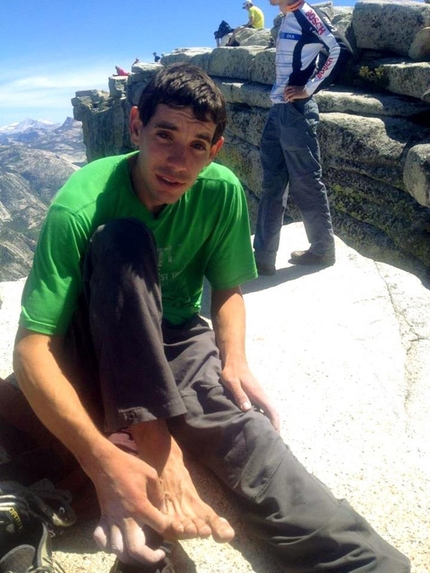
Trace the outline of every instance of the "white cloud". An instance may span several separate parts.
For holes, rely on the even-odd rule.
[[[55,121],[60,121],[58,114],[63,119],[72,114],[71,100],[77,91],[88,89],[108,89],[108,78],[111,71],[109,67],[104,65],[96,68],[80,63],[72,66],[65,64],[58,70],[58,63],[52,74],[46,75],[46,65],[39,70],[34,67],[30,69],[11,70],[10,73],[2,74],[0,82],[0,126],[9,123],[11,117],[15,117],[17,121],[30,117],[34,118],[55,116]]]

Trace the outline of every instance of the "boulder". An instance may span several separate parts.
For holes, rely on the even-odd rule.
[[[425,27],[418,32],[413,41],[410,47],[408,54],[409,58],[413,60],[430,60],[430,27]]]
[[[430,107],[423,102],[415,99],[401,95],[395,95],[380,93],[371,93],[361,90],[350,91],[350,89],[338,87],[334,87],[329,90],[324,90],[316,94],[315,98],[317,102],[321,113],[340,112],[359,116],[370,117],[380,117],[382,118],[386,116],[407,118],[415,123],[423,123],[428,116]]]
[[[208,72],[209,68],[209,63],[213,49],[209,48],[197,48],[176,48],[171,53],[164,56],[161,61],[163,65],[167,65],[178,62],[187,62],[198,66]]]
[[[411,62],[404,59],[394,58],[383,58],[357,65],[356,70],[359,84],[371,86],[377,90],[384,90],[399,94],[408,96],[427,101],[427,93],[430,87],[430,63],[424,62]]]
[[[265,49],[259,46],[240,47],[222,47],[214,49],[209,59],[208,68],[208,73],[213,76],[219,76],[245,80],[251,80],[251,67],[254,57],[258,53]]]
[[[108,81],[109,93],[110,97],[121,97],[125,96],[126,92],[126,88],[127,80],[128,76],[115,76],[110,76]]]
[[[404,173],[404,183],[407,190],[420,204],[426,207],[430,208],[430,143],[428,144],[416,145],[409,150],[406,159]]]
[[[240,46],[258,46],[267,47],[271,46],[273,42],[270,30],[266,29],[256,29],[245,27],[241,28],[234,33],[234,38],[239,45]]]
[[[87,150],[87,160],[89,161],[112,154],[119,154],[128,151],[133,147],[131,143],[128,128],[129,107],[125,96],[112,97],[105,92],[77,92],[76,97],[71,101],[74,108],[74,118],[83,122],[83,137]]]
[[[430,7],[422,3],[410,1],[406,2],[400,0],[387,2],[383,1],[359,1],[355,4],[352,23],[358,48],[390,51],[410,57],[410,50],[417,36],[423,28],[430,26]]]

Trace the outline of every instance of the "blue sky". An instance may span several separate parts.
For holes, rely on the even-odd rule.
[[[247,22],[247,11],[242,9],[243,0],[189,1],[153,0],[0,0],[0,126],[30,118],[62,122],[73,113],[70,101],[76,91],[93,88],[107,90],[109,76],[115,72],[115,64],[128,70],[136,57],[145,62],[153,61],[152,53],[169,52],[178,47],[215,46],[213,33],[223,18],[233,27]],[[265,13],[266,27],[270,27],[278,11],[265,0],[255,2]],[[356,0],[335,0],[337,5],[353,5]]]

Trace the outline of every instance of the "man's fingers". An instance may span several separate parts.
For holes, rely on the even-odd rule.
[[[147,541],[144,530],[133,520],[127,519],[124,525],[125,549],[124,553],[127,561],[125,561],[132,564],[136,561],[153,564],[164,558],[166,554],[161,548],[152,548],[147,545]]]
[[[250,390],[250,397],[244,392],[241,384],[236,385],[224,381],[224,384],[229,388],[233,395],[235,402],[243,412],[245,412],[251,409],[253,405],[261,409],[268,418],[277,432],[280,432],[280,418],[278,412],[272,405],[269,399],[261,388],[257,383],[256,388]]]
[[[242,387],[240,383],[234,384],[228,381],[224,380],[224,385],[232,392],[235,403],[237,404],[242,411],[247,411],[251,409],[252,405],[248,395],[244,392]]]
[[[280,417],[276,409],[272,405],[269,399],[268,400],[267,396],[265,400],[259,399],[261,400],[255,399],[254,402],[256,406],[260,408],[270,421],[275,430],[278,432],[280,431]]]
[[[125,551],[130,551],[130,539],[132,540],[139,536],[139,542],[142,542],[141,531],[142,533],[142,527],[147,526],[164,536],[168,536],[169,532],[171,533],[171,517],[163,513],[156,508],[147,500],[144,507],[141,511],[136,519],[130,518],[106,516],[102,516],[93,534],[94,539],[99,548],[105,551],[111,551],[118,555]],[[133,540],[131,548],[136,546]],[[129,522],[135,525],[127,525]],[[124,540],[124,533],[126,536]]]
[[[243,411],[247,411],[251,409],[252,406],[250,401],[246,398],[245,400],[241,401],[240,399],[238,400],[240,409]]]
[[[147,545],[145,532],[133,519],[129,518],[123,520],[121,524],[109,524],[108,519],[102,518],[99,523],[94,532],[94,538],[99,548],[105,551],[113,553],[124,563],[133,564],[140,562],[152,564],[157,562],[165,557],[165,551],[160,548],[152,548]]]
[[[110,547],[111,551],[118,556],[122,556],[125,554],[124,545],[124,541],[123,534],[119,526],[112,524],[110,530]]]
[[[106,520],[102,517],[99,522],[95,530],[94,529],[93,537],[98,547],[102,550],[107,551],[109,543],[110,529],[109,525]]]
[[[268,410],[266,415],[267,415],[271,423],[275,430],[279,433],[280,431],[280,417],[276,409],[272,408],[271,408],[269,412]]]

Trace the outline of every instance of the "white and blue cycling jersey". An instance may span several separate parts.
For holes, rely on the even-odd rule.
[[[332,73],[338,63],[341,50],[339,43],[329,28],[328,23],[323,21],[311,6],[304,2],[300,8],[287,13],[283,19],[280,27],[276,47],[276,81],[271,92],[271,99],[273,103],[285,103],[284,96],[284,90],[287,85],[294,86],[304,86],[309,97],[325,82]],[[316,70],[318,56],[321,51],[329,55],[320,70]]]

